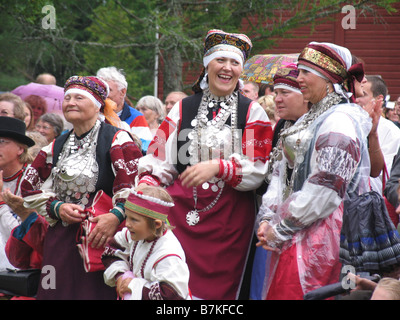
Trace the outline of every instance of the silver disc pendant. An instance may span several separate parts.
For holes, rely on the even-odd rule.
[[[304,156],[300,155],[301,156],[296,157],[296,161],[299,165],[300,164],[304,161]]]
[[[200,218],[200,217],[197,211],[196,210],[192,210],[188,212],[186,216],[186,221],[189,226],[193,226],[197,224],[199,222]]]

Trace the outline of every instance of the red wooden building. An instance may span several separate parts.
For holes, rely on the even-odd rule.
[[[333,20],[325,22],[316,26],[315,30],[310,35],[311,29],[310,25],[303,26],[291,31],[293,38],[289,39],[276,39],[276,43],[274,47],[267,49],[262,52],[253,52],[253,54],[272,54],[299,53],[310,41],[327,42],[334,43],[346,47],[355,55],[364,60],[366,67],[366,73],[372,75],[381,75],[387,84],[392,102],[400,95],[400,2],[393,5],[398,11],[391,14],[380,8],[378,12],[380,19],[374,18],[368,13],[366,17],[360,12],[356,11],[355,29],[344,29],[342,26],[342,20],[346,17],[348,13],[338,13]],[[199,70],[184,70],[185,77],[184,84],[189,85],[195,81],[200,71],[201,67],[199,65]],[[161,73],[158,82],[158,94],[161,99],[165,98],[162,87],[163,78]]]
[[[355,29],[344,29],[342,26],[342,19],[346,17],[346,14],[337,14],[334,21],[329,21],[317,26],[314,32],[310,36],[310,26],[305,26],[292,31],[296,38],[290,39],[278,40],[275,47],[262,53],[296,53],[301,51],[310,41],[329,42],[343,46],[349,49],[353,54],[365,61],[366,74],[373,75],[381,75],[388,87],[392,102],[400,95],[400,2],[393,6],[399,11],[391,15],[384,10],[378,10],[378,14],[381,15],[382,20],[377,20],[370,16],[365,17],[356,11],[356,20]]]

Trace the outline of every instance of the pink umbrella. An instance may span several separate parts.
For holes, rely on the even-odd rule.
[[[20,86],[11,91],[13,93],[19,96],[23,99],[30,95],[35,95],[43,97],[46,101],[47,107],[47,112],[49,113],[54,112],[52,113],[62,114],[62,104],[64,97],[64,90],[62,87],[55,85],[49,85],[34,83],[32,82],[28,84]]]

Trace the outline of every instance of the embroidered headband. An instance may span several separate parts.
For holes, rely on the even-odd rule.
[[[208,63],[212,60],[217,57],[224,57],[233,58],[239,62],[241,62],[242,67],[249,56],[252,47],[252,43],[250,39],[244,34],[227,33],[221,30],[213,29],[208,32],[204,44],[204,54],[203,61],[204,67],[207,67]]]
[[[91,76],[71,76],[66,82],[64,86],[64,95],[72,93],[78,93],[83,95],[90,99],[99,108],[104,105],[109,93],[109,88],[108,84],[104,81],[97,77]]]
[[[174,206],[174,204],[170,202],[163,201],[157,198],[146,195],[139,191],[132,190],[125,204],[125,208],[141,215],[154,219],[158,219],[164,222],[167,222],[167,220],[170,208]]]
[[[364,75],[363,65],[358,64],[352,67],[352,56],[350,51],[344,47],[330,43],[325,43],[311,42],[303,50],[298,59],[298,69],[305,69],[316,74],[321,77],[330,80],[333,84],[335,92],[351,102],[355,102],[355,81],[361,82]]]
[[[251,40],[244,34],[228,33],[218,29],[213,29],[208,31],[204,43],[203,69],[199,77],[192,88],[195,93],[200,92],[208,86],[206,69],[209,63],[214,59],[220,57],[232,58],[239,62],[243,68],[243,66],[250,54],[252,46]],[[241,81],[239,79],[239,87]]]
[[[298,59],[298,69],[302,68],[303,65],[315,70],[327,78],[334,83],[342,83],[347,77],[348,62],[346,61],[351,53],[346,48],[337,46],[332,44],[312,42],[303,49]],[[334,50],[338,47],[338,51]]]
[[[297,81],[297,79],[299,72],[296,64],[289,64],[289,65],[281,67],[277,72],[274,77],[274,89],[287,89],[301,94],[300,87]]]

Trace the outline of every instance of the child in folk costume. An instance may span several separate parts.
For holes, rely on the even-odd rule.
[[[126,219],[126,227],[115,235],[113,239],[108,243],[102,257],[103,262],[106,268],[104,275],[105,283],[110,286],[116,286],[118,295],[124,299],[137,300],[160,300],[191,299],[188,286],[189,278],[189,271],[185,259],[185,255],[181,245],[167,224],[167,219],[170,208],[174,206],[172,198],[162,187],[145,186],[138,191],[133,190],[125,203]]]

